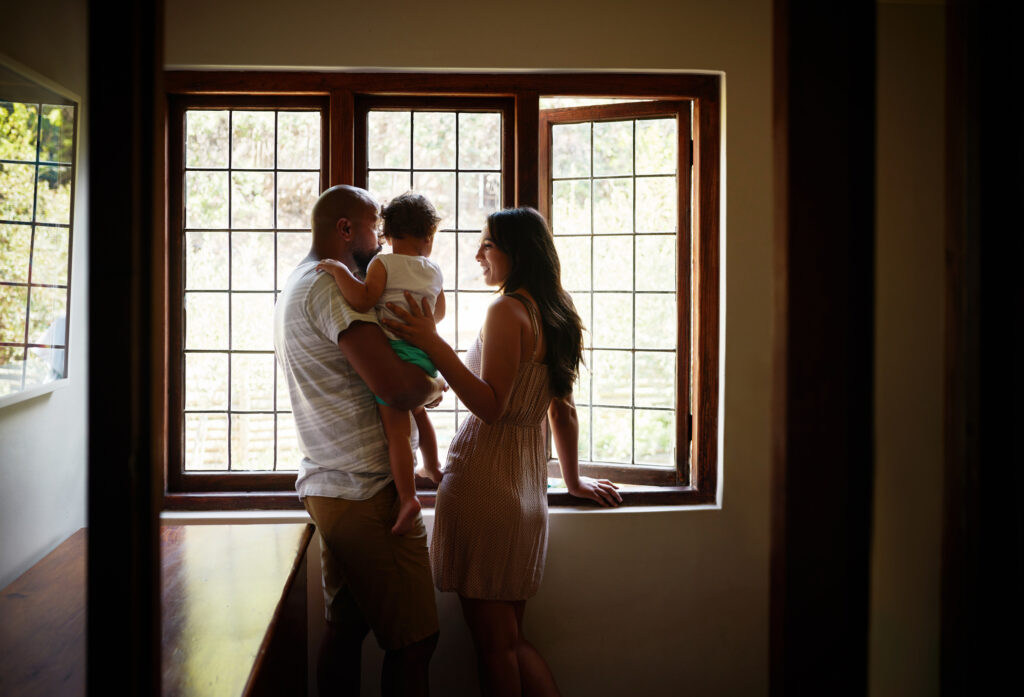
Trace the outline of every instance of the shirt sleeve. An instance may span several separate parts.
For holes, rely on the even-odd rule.
[[[390,272],[389,262],[392,255],[388,254],[377,254],[370,262],[367,268],[367,273],[375,264],[379,264],[384,267],[385,272]]]
[[[332,343],[337,343],[339,335],[347,329],[352,323],[360,321],[378,324],[375,312],[360,313],[354,310],[344,298],[331,275],[322,272],[314,282],[307,300],[307,311],[314,326]]]

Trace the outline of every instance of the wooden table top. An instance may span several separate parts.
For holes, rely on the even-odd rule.
[[[163,666],[162,694],[194,697],[243,695],[253,668],[261,658],[282,599],[300,567],[300,560],[313,532],[309,524],[162,526],[161,531]],[[86,530],[80,530],[0,593],[0,694],[24,697],[85,694]]]
[[[312,526],[307,524],[257,524],[253,525],[206,525],[166,526],[161,529],[162,571],[163,695],[186,695],[190,697],[220,697],[243,694],[253,667],[260,659],[282,598],[298,568],[298,563],[312,533]]]

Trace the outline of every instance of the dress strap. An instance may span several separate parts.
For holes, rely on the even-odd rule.
[[[519,301],[526,307],[530,320],[533,333],[534,343],[530,353],[531,360],[538,361],[536,354],[539,343],[539,325],[534,305],[524,296],[518,293],[513,292],[505,295]]]

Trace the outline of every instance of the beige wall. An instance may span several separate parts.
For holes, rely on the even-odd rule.
[[[725,155],[725,342],[723,507],[719,510],[627,510],[609,513],[554,511],[547,574],[541,592],[528,608],[527,629],[550,660],[566,695],[676,695],[682,691],[718,695],[765,695],[768,683],[770,392],[772,290],[771,0],[669,0],[485,3],[454,0],[418,4],[388,0],[362,4],[314,2],[167,0],[167,64],[176,67],[714,70],[726,74]],[[930,2],[880,6],[877,375],[877,500],[873,549],[871,683],[873,694],[932,694],[937,681],[938,503],[941,498],[941,325],[941,131],[931,107],[941,108],[941,11]],[[453,597],[440,597],[444,633],[432,668],[436,694],[472,694],[472,652]],[[367,688],[373,687],[379,652],[366,656]]]
[[[72,533],[86,524],[86,453],[87,283],[87,239],[88,146],[84,136],[88,127],[86,72],[85,2],[81,0],[57,0],[51,4],[22,3],[16,12],[4,11],[0,31],[0,52],[83,99],[80,111],[78,163],[75,198],[72,261],[72,291],[69,332],[69,379],[67,386],[47,394],[0,409],[0,588],[6,586]]]
[[[554,512],[547,580],[528,612],[528,629],[549,658],[566,694],[676,694],[679,679],[689,692],[722,695],[765,695],[768,646],[769,394],[771,329],[771,4],[768,0],[593,2],[517,2],[502,6],[458,0],[422,4],[384,0],[373,3],[167,0],[167,64],[181,66],[722,70],[726,76],[726,290],[723,509],[706,511],[636,510],[607,513]],[[941,500],[941,79],[942,11],[936,2],[882,4],[879,14],[879,125],[876,516],[873,548],[871,694],[935,694],[937,681],[939,504]],[[78,179],[72,303],[72,388],[0,412],[0,587],[85,522],[85,198],[87,181]],[[0,42],[6,54],[85,97],[85,6],[78,0],[64,0],[61,5],[5,17]],[[441,598],[444,632],[433,669],[437,695],[469,692],[472,658],[453,598]],[[79,160],[84,170],[89,155],[83,146]]]
[[[546,580],[527,612],[527,628],[550,660],[565,694],[615,694],[677,695],[680,681],[696,694],[762,695],[767,693],[769,514],[769,419],[771,279],[770,1],[764,0],[713,3],[671,0],[626,3],[601,1],[486,3],[445,0],[436,3],[378,2],[365,4],[297,2],[208,3],[200,0],[167,0],[166,60],[170,66],[254,66],[363,68],[717,70],[726,74],[728,169],[725,183],[727,235],[723,249],[728,271],[725,353],[728,363],[724,397],[725,457],[722,510],[673,510],[553,515]],[[441,599],[443,635],[432,669],[437,694],[472,694],[473,659],[454,598]]]

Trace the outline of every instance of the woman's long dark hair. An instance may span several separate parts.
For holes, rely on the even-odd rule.
[[[487,228],[494,243],[509,258],[509,273],[500,290],[506,295],[521,289],[528,291],[536,302],[547,345],[544,363],[548,366],[552,391],[555,397],[567,397],[572,391],[582,357],[582,322],[568,293],[562,288],[560,263],[550,230],[543,216],[536,209],[526,207],[497,211],[487,218]]]

